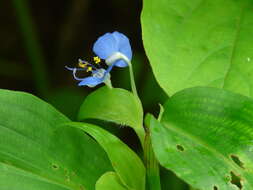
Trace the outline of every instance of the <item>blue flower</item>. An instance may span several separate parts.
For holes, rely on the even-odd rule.
[[[78,86],[83,86],[94,87],[102,83],[108,83],[110,86],[110,72],[112,69],[114,65],[110,65],[106,70],[102,68],[98,68],[91,64],[85,61],[79,59],[79,66],[84,67],[82,68],[71,68],[66,66],[67,69],[72,71],[73,73],[73,77],[78,81],[82,81],[78,83]],[[78,71],[89,71],[91,72],[91,76],[83,78],[80,78],[76,76],[76,72]],[[90,69],[91,68],[93,69]]]
[[[94,53],[98,56],[93,58],[95,64],[92,64],[86,61],[79,59],[79,68],[71,68],[66,66],[67,69],[73,72],[73,78],[79,81],[78,86],[85,86],[94,87],[102,83],[104,83],[110,86],[111,85],[110,78],[110,72],[114,66],[121,67],[125,67],[129,65],[132,58],[132,52],[129,39],[123,34],[116,31],[112,33],[107,33],[97,39],[97,40],[94,44],[93,49]],[[76,71],[84,71],[91,72],[91,76],[83,78],[76,77]],[[100,63],[103,58],[107,65],[106,69],[101,67]]]
[[[132,58],[132,52],[129,40],[125,35],[116,31],[112,33],[107,33],[97,39],[97,40],[94,44],[93,49],[94,53],[99,57],[105,60],[106,60],[115,54],[118,53],[122,54],[127,57],[130,62]],[[120,67],[124,67],[128,66],[128,64],[125,60],[121,59],[119,59],[115,61],[115,66]]]

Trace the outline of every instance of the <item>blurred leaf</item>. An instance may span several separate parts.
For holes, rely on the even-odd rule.
[[[107,171],[112,170],[111,165],[103,149],[92,139],[79,130],[72,128],[59,128],[58,124],[69,122],[70,120],[46,103],[30,94],[5,90],[0,90],[0,182],[0,189],[23,190],[48,189],[53,190],[82,190],[80,189],[94,190],[96,182],[101,175]],[[94,163],[100,166],[94,168]]]
[[[164,106],[164,111],[162,119],[160,123],[152,117],[150,121],[153,147],[156,155],[162,166],[175,172],[177,176],[181,178],[196,188],[209,190],[214,189],[227,190],[238,189],[251,190],[253,187],[253,159],[252,155],[253,147],[253,100],[246,97],[219,89],[204,87],[206,88],[193,88],[182,91],[171,97]]]
[[[126,190],[128,189],[124,187],[121,183],[119,178],[115,172],[109,172],[105,173],[103,176],[102,175],[99,179],[96,184],[96,190]]]
[[[17,19],[23,39],[29,61],[32,67],[34,80],[35,80],[36,87],[40,94],[46,97],[48,95],[49,91],[49,84],[48,75],[47,71],[45,67],[45,62],[39,40],[38,40],[36,28],[32,19],[30,12],[29,4],[27,0],[12,0],[15,11],[17,18]]]
[[[140,138],[142,143],[144,139],[145,133],[143,126],[142,128],[143,118],[143,112],[142,108],[141,103],[137,97],[136,97],[130,92],[126,90],[118,88],[113,88],[111,89],[105,86],[105,87],[100,88],[92,93],[88,96],[86,98],[81,106],[78,116],[78,120],[82,120],[91,118],[104,120],[114,122],[121,125],[128,126],[132,127]]]
[[[207,1],[197,0],[188,1],[182,0],[144,0],[144,6],[142,14],[142,23],[143,39],[146,52],[151,64],[153,71],[158,82],[169,96],[185,88],[197,86],[212,86],[226,89],[253,97],[253,51],[252,47],[253,41],[253,16],[252,12],[253,6],[253,1],[249,0],[232,1],[226,0],[205,0]]]
[[[81,25],[86,26],[90,24],[87,22],[91,20],[89,16],[90,7],[91,1],[88,1],[78,0],[76,1],[72,1],[72,2],[68,4],[67,9],[65,9],[64,14],[61,20],[61,24],[57,31],[58,41],[56,41],[57,46],[56,57],[56,63],[61,63],[71,61],[68,59],[74,55],[72,54],[76,55],[77,51],[81,51],[81,46],[77,47],[83,39],[82,36],[88,36],[87,32],[87,28],[85,31],[84,27],[80,27]],[[66,6],[66,2],[62,2],[63,6]],[[64,8],[63,7],[59,10],[63,10]],[[90,34],[89,37],[91,37]]]
[[[125,144],[115,136],[111,134],[103,129],[97,126],[91,124],[78,122],[65,123],[66,126],[71,126],[80,129],[84,131],[93,137],[103,148],[107,154],[112,164],[112,166],[119,177],[121,181],[127,188],[135,190],[145,190],[145,168],[142,162],[135,152],[133,151]]]

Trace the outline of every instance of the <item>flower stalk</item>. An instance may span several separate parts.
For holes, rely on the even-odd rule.
[[[130,79],[131,87],[133,94],[138,97],[137,91],[134,78],[133,68],[130,60],[123,54],[119,52],[117,52],[115,53],[106,59],[106,63],[109,65],[114,63],[115,62],[119,60],[122,60],[126,62],[129,68]]]

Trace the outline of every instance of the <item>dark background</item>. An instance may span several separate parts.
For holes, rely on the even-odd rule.
[[[65,64],[72,67],[77,66],[77,58],[91,60],[94,55],[92,51],[92,47],[97,38],[107,32],[119,31],[129,37],[133,51],[133,64],[138,92],[143,104],[144,112],[150,112],[156,115],[159,111],[158,103],[163,103],[167,98],[164,93],[157,84],[153,76],[142,45],[140,17],[142,5],[142,0],[76,0],[72,1],[64,0],[56,0],[52,1],[48,0],[2,0],[0,3],[0,19],[1,23],[0,38],[1,43],[0,48],[0,88],[23,91],[31,93],[39,97],[48,102],[70,118],[75,120],[80,105],[86,96],[91,92],[96,90],[85,87],[78,87],[77,82],[73,78],[71,73],[64,68]],[[112,82],[113,86],[130,89],[128,68],[114,68],[111,74]],[[118,128],[114,126],[118,131],[113,131],[133,148],[138,150],[138,142],[134,133],[128,128]],[[164,189],[182,189],[186,186],[180,182],[170,173],[162,171],[166,184],[162,184]]]
[[[142,5],[141,0],[117,0],[103,1],[97,0],[53,1],[45,0],[41,1],[13,0],[5,0],[1,2],[0,18],[2,25],[0,32],[0,64],[1,68],[0,77],[0,87],[13,90],[19,90],[29,92],[53,104],[64,113],[73,119],[76,111],[74,108],[81,103],[76,100],[82,100],[92,89],[85,87],[77,87],[77,82],[72,78],[72,74],[63,67],[66,65],[76,67],[78,58],[91,60],[94,55],[92,51],[92,47],[97,38],[107,32],[119,31],[129,37],[133,51],[133,63],[135,70],[137,87],[146,111],[153,112],[158,112],[158,103],[162,103],[166,99],[165,95],[155,82],[148,62],[145,55],[142,43],[141,34],[140,16]],[[128,69],[115,68],[112,73],[113,86],[129,89],[129,84]],[[76,97],[72,107],[62,106],[60,98],[64,98],[74,95],[82,97]],[[59,103],[54,100],[58,99]]]

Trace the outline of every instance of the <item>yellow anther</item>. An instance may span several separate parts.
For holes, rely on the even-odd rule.
[[[86,71],[88,71],[86,72],[92,71],[92,67],[88,67]]]
[[[89,64],[87,63],[80,62],[78,63],[79,67],[84,68]]]
[[[101,60],[98,56],[94,57],[93,58],[94,62],[97,64],[98,64],[102,61]]]

